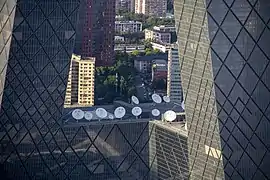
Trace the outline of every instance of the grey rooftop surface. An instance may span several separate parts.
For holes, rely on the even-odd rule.
[[[64,108],[62,121],[64,126],[71,126],[95,124],[100,125],[100,124],[104,124],[129,123],[146,122],[156,120],[162,120],[161,116],[163,114],[168,110],[172,110],[176,112],[177,113],[183,113],[184,111],[180,105],[172,102],[168,103],[163,102],[159,104],[153,103],[142,103],[137,105],[135,104],[131,104],[121,101],[113,101],[115,102],[111,105],[101,105],[89,107]],[[87,120],[84,118],[77,120],[72,117],[72,112],[76,109],[80,109],[85,112],[91,112],[93,116],[91,120]],[[120,119],[115,118],[114,114],[114,110],[118,107],[124,107],[126,111],[126,113],[124,117]],[[94,111],[99,108],[104,108],[107,112],[108,114],[106,118],[102,119],[98,118],[95,112]],[[133,107],[139,107],[142,109],[142,113],[139,117],[135,117],[131,112]],[[161,115],[157,116],[158,117],[154,117],[151,113],[153,109],[157,109],[159,110]],[[108,115],[113,115],[114,119],[109,119]]]

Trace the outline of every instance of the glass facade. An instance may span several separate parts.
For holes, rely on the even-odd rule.
[[[233,0],[229,1],[221,0],[175,0],[175,16],[179,47],[182,83],[186,108],[186,116],[188,128],[188,139],[190,179],[270,179],[269,169],[270,155],[269,151],[270,143],[269,138],[270,116],[270,82],[269,75],[270,69],[269,65],[270,51],[268,47],[270,36],[269,24],[270,16],[270,1],[262,0]]]
[[[70,60],[75,46],[77,36],[76,31],[79,15],[79,11],[82,1],[76,0],[23,0],[15,1],[7,0],[0,3],[1,32],[1,79],[3,95],[0,113],[0,164],[1,178],[18,179],[90,179],[112,180],[121,179],[127,180],[142,179],[166,179],[170,178],[181,179],[188,174],[181,168],[187,166],[187,160],[181,158],[187,155],[186,147],[186,133],[175,137],[178,132],[162,128],[153,122],[134,122],[118,124],[109,123],[105,125],[96,124],[96,125],[72,123],[63,124],[64,113],[63,108],[70,64]],[[172,147],[167,145],[167,141],[171,142]],[[167,155],[173,150],[172,156]]]
[[[177,45],[174,45],[174,47],[170,48],[168,52],[168,65],[167,84],[167,94],[173,102],[180,104],[181,104],[183,100],[182,95],[181,79],[180,70],[179,57],[178,53],[178,49]]]
[[[149,162],[151,162],[150,169],[151,174],[149,176],[151,180],[188,180],[189,171],[188,170],[188,159],[187,136],[187,132],[184,127],[184,123],[175,123],[169,124],[159,121],[154,122],[150,122],[149,126],[153,131],[150,138],[149,145]]]
[[[3,90],[5,82],[5,78],[7,66],[8,57],[9,57],[10,46],[12,34],[12,30],[14,22],[15,10],[16,10],[15,6],[16,0],[7,0],[5,1],[1,1],[0,4],[1,11],[0,12],[0,106],[2,100]]]
[[[0,117],[2,121],[3,125],[20,123],[24,123],[27,128],[31,128],[35,123],[43,125],[43,120],[49,126],[44,126],[44,131],[48,128],[53,128],[58,122],[61,116],[67,80],[70,58],[74,47],[75,33],[74,26],[77,20],[78,1],[67,1],[63,2],[47,1],[41,1],[37,3],[33,0],[22,1],[17,2],[11,42],[6,74],[4,91]],[[15,8],[15,2],[12,7]]]

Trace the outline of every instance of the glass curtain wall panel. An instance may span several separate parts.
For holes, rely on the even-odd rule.
[[[270,32],[269,28],[270,10],[269,12],[270,2],[265,0],[233,0],[229,1],[221,0],[175,0],[175,16],[178,39],[183,88],[186,107],[186,117],[188,124],[188,137],[190,177],[195,178],[210,179],[214,178],[227,179],[270,179],[269,169],[270,158],[269,149],[270,144],[269,137],[270,92],[269,65],[270,51],[269,46]]]

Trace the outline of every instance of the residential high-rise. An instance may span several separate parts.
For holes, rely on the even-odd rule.
[[[269,46],[270,32],[269,28],[270,14],[270,1],[262,0],[233,0],[229,1],[217,0],[210,1],[206,0],[175,0],[174,3],[176,24],[179,49],[179,55],[181,71],[181,77],[185,103],[185,107],[188,132],[189,165],[190,179],[263,179],[270,179],[270,173],[269,169],[270,163],[270,135],[269,131],[270,125],[270,64],[270,51]]]
[[[151,70],[152,74],[152,81],[163,80],[165,82],[166,82],[167,76],[168,66],[167,61],[167,57],[165,61],[165,59],[153,59],[152,64]],[[166,86],[165,84],[164,86]]]
[[[135,4],[134,6],[135,0],[116,0],[116,4],[115,9],[117,14],[119,11],[131,12],[134,12],[135,8]]]
[[[90,58],[92,57],[82,59],[81,56],[76,55],[72,53],[72,58],[71,58],[69,74],[66,92],[65,101],[64,107],[81,107],[88,106],[86,107],[93,106],[94,104],[94,92],[95,70],[95,58]]]
[[[116,0],[115,3],[115,10],[117,15],[119,12],[120,11],[122,11],[122,5],[123,7],[122,0]]]
[[[167,7],[167,0],[135,0],[135,13],[148,15],[153,16],[159,16],[161,17],[166,15]]]
[[[135,0],[126,0],[126,4],[128,4],[126,6],[129,12],[134,12],[135,10]]]
[[[172,101],[176,103],[181,104],[183,100],[182,95],[181,79],[180,74],[180,68],[178,51],[178,47],[175,43],[175,45],[172,45],[172,46],[168,52],[168,65],[167,84],[167,96],[169,96],[171,100]]]
[[[95,62],[96,66],[109,66],[113,64],[114,60],[114,44],[115,10],[115,0],[81,0],[80,6],[78,23],[77,27],[77,31],[75,53],[81,55],[82,58],[87,57],[93,57],[97,60]]]
[[[173,13],[174,11],[174,0],[167,0],[167,10],[169,13]]]
[[[143,0],[135,0],[135,13],[140,14],[145,14],[142,12],[145,12],[145,5],[144,7],[145,1]]]

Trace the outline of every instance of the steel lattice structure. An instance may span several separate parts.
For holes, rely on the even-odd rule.
[[[165,179],[169,178],[180,179],[187,177],[187,150],[186,146],[187,136],[185,130],[180,131],[173,126],[168,127],[160,122],[141,122],[126,123],[116,124],[112,123],[104,124],[72,124],[63,125],[63,109],[70,59],[74,49],[77,24],[81,0],[0,0],[0,18],[1,22],[0,33],[0,54],[1,58],[0,71],[1,82],[0,91],[3,96],[1,104],[0,117],[0,148],[1,178],[20,179],[120,179],[128,180],[141,179]],[[167,140],[171,144],[168,147]],[[183,129],[181,124],[179,129]]]
[[[269,48],[270,30],[269,22],[270,18],[270,1],[264,0],[175,0],[175,16],[179,48],[182,83],[186,105],[186,117],[188,125],[189,170],[191,179],[270,179],[269,163],[270,159],[270,143],[269,139],[270,135],[268,130],[270,126],[270,68],[269,64],[270,52]]]

